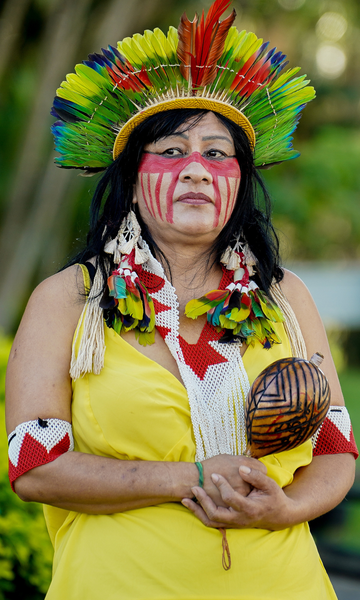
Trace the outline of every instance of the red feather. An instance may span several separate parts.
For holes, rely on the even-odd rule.
[[[227,290],[212,290],[204,295],[200,300],[205,300],[205,299],[211,302],[215,302],[219,303],[221,301],[229,295],[229,291]]]
[[[264,62],[264,58],[257,62],[258,54],[259,53],[255,53],[250,56],[243,66],[238,72],[233,81],[231,85],[231,90],[236,91],[238,94],[244,86],[245,87],[251,78],[251,75],[257,71],[262,66]]]
[[[231,90],[236,92],[238,95],[242,91],[242,96],[251,95],[258,86],[258,84],[264,85],[265,83],[269,84],[276,74],[275,68],[271,73],[271,52],[270,52],[259,60],[257,60],[258,54],[256,53],[251,56],[243,66],[234,79],[231,85]]]
[[[241,297],[241,304],[246,306],[247,308],[251,307],[251,300],[249,296],[247,294],[243,293]]]
[[[119,64],[116,67],[113,63],[112,67],[106,64],[106,68],[113,82],[123,89],[127,90],[131,89],[136,92],[141,92],[146,86],[150,86],[151,84],[144,65],[140,72],[134,73],[134,67],[128,61],[125,67]]]
[[[178,30],[178,34],[179,40],[177,52],[178,57],[181,63],[180,69],[181,73],[186,80],[189,82],[191,70],[191,58],[195,50],[195,35],[198,18],[196,14],[193,21],[189,21],[185,12],[181,18]]]
[[[197,14],[193,21],[189,21],[185,13],[181,18],[178,30],[179,42],[177,51],[179,60],[182,64],[180,68],[182,74],[188,82],[191,80],[194,86],[204,86],[213,82],[217,73],[217,63],[223,52],[225,41],[229,30],[234,21],[236,14],[234,9],[231,15],[221,22],[219,20],[221,16],[230,5],[231,0],[216,0],[210,8],[205,21],[203,11],[199,24]]]

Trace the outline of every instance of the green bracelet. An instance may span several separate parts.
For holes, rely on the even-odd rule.
[[[195,462],[195,464],[199,472],[199,480],[198,484],[202,489],[204,486],[204,475],[203,466],[201,462]]]

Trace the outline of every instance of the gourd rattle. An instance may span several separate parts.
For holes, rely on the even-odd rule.
[[[322,354],[316,353],[308,360],[297,358],[286,358],[276,361],[263,370],[253,383],[248,395],[245,408],[247,437],[248,441],[246,455],[256,458],[290,449],[298,446],[313,436],[325,418],[330,404],[330,387],[326,377],[319,367],[323,359]]]

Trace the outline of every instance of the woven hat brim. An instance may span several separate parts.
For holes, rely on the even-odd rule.
[[[137,126],[151,116],[158,113],[175,109],[187,109],[191,108],[208,110],[220,114],[240,126],[244,131],[249,141],[252,152],[255,147],[255,132],[250,122],[241,111],[227,103],[215,99],[199,97],[182,97],[178,98],[174,98],[153,104],[136,113],[121,129],[116,137],[113,148],[113,158],[116,159],[124,149],[131,133]]]

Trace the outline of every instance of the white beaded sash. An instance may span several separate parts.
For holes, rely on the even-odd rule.
[[[152,298],[163,305],[164,309],[157,312],[156,319],[156,326],[169,329],[168,333],[164,336],[164,340],[176,362],[185,387],[188,394],[192,423],[196,445],[196,460],[200,461],[221,454],[238,455],[244,453],[246,448],[245,419],[244,408],[247,395],[250,388],[249,380],[244,367],[240,351],[240,343],[223,344],[216,341],[208,342],[216,352],[227,360],[208,367],[203,378],[199,377],[185,360],[179,339],[179,319],[178,302],[175,289],[167,279],[159,262],[152,255],[143,266],[144,270],[164,279],[164,285],[154,293],[148,290]]]

